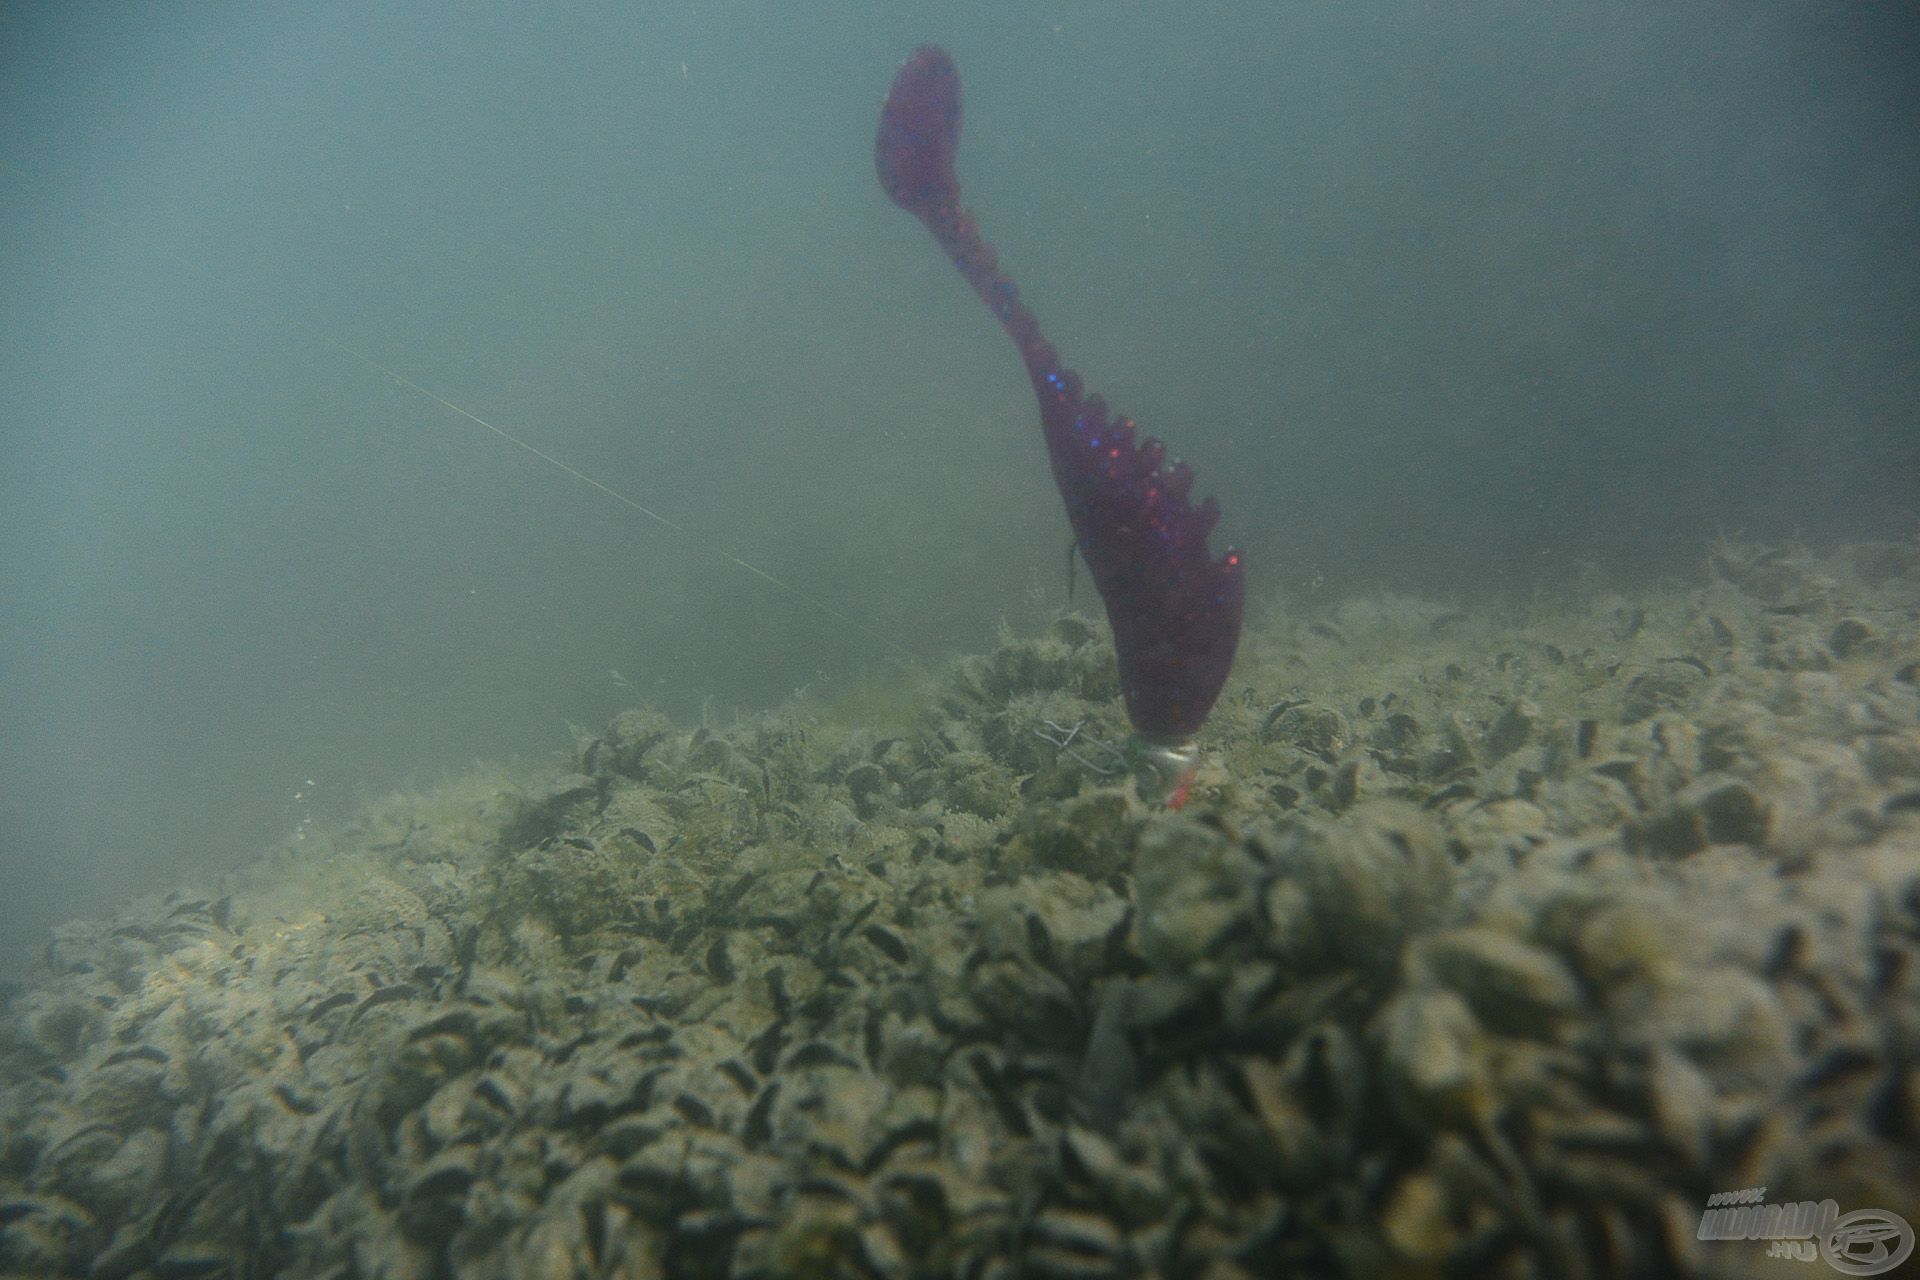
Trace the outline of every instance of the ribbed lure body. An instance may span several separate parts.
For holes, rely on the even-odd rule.
[[[923,45],[902,65],[886,99],[876,140],[876,170],[889,199],[921,220],[1017,346],[1034,387],[1053,473],[1081,553],[1104,601],[1115,640],[1124,700],[1135,732],[1152,742],[1177,743],[1191,739],[1217,699],[1231,667],[1241,628],[1243,589],[1242,557],[1232,547],[1214,559],[1206,543],[1220,512],[1211,496],[1195,507],[1186,501],[1194,476],[1182,461],[1167,465],[1160,441],[1138,437],[1132,420],[1110,415],[1100,395],[1085,393],[1078,375],[1063,366],[1013,281],[999,272],[995,252],[962,202],[954,166],[962,119],[959,75],[950,57],[937,46]]]

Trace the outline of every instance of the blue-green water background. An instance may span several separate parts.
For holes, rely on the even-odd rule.
[[[968,110],[961,169],[969,200],[1069,363],[1192,462],[1247,556],[1254,599],[1389,587],[1474,596],[1690,571],[1717,532],[1826,539],[1912,535],[1920,475],[1920,22],[1898,4],[784,4],[459,4],[43,4],[0,11],[0,968],[37,948],[46,923],[233,863],[376,790],[481,759],[554,749],[631,698],[611,670],[682,718],[865,678],[906,653],[937,658],[1064,597],[1064,530],[1015,354],[916,224],[879,197],[870,166],[876,108],[894,67],[919,40],[944,42],[962,66]],[[693,531],[676,535],[366,365],[341,345],[390,367]],[[832,620],[711,553],[719,546],[856,622]]]

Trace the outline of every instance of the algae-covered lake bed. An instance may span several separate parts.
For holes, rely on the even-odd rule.
[[[1687,581],[1481,606],[1381,595],[1292,604],[1251,621],[1239,664],[1201,740],[1205,765],[1180,811],[1143,801],[1115,761],[1126,726],[1105,627],[1069,614],[938,672],[899,732],[839,721],[804,703],[700,727],[634,708],[547,769],[479,769],[278,849],[209,890],[185,890],[54,931],[43,973],[6,989],[0,1013],[0,1268],[17,1273],[117,1276],[1597,1276],[1802,1274],[1759,1241],[1700,1239],[1708,1198],[1738,1191],[1920,1216],[1920,545],[1879,543],[1816,553],[1726,543]]]

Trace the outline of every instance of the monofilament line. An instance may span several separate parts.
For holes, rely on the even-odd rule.
[[[687,539],[697,543],[703,540],[692,530],[546,452],[536,446],[336,338],[305,323],[288,318],[288,322],[340,352],[362,362],[410,390],[479,425],[505,441]],[[908,650],[857,619],[829,605],[754,564],[726,550],[709,544],[706,550],[770,584],[804,606],[861,632],[898,656],[908,659],[912,656]]]
[[[799,604],[862,634],[897,657],[912,660],[911,651],[869,625],[741,557],[711,543],[696,532],[572,466],[313,325],[302,322],[270,304],[256,299],[259,306],[290,327],[303,331],[324,344],[376,370],[407,389],[488,430],[505,441],[675,533],[721,559],[761,579]],[[182,253],[161,251],[166,256],[202,276],[218,280],[214,270]],[[126,223],[82,206],[82,215],[127,235],[132,229]],[[0,170],[8,171],[51,191],[52,185],[15,165],[0,160]]]

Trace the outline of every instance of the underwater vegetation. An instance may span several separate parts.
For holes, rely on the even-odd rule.
[[[954,167],[962,120],[960,84],[956,65],[938,46],[922,45],[899,70],[885,101],[875,144],[876,170],[888,198],[920,219],[1017,346],[1037,396],[1050,462],[1077,544],[1105,604],[1119,663],[1121,689],[1133,731],[1153,747],[1173,750],[1176,771],[1191,771],[1190,741],[1215,704],[1231,668],[1241,629],[1244,583],[1241,554],[1232,547],[1215,560],[1206,543],[1220,512],[1211,496],[1195,507],[1186,500],[1195,475],[1181,460],[1166,466],[1162,443],[1137,436],[1133,421],[1110,414],[1099,394],[1085,394],[1079,375],[1064,367],[1010,278],[999,271],[995,252],[964,205]]]
[[[1193,477],[1063,367],[958,197],[959,79],[945,53],[923,46],[895,78],[874,148],[885,192],[924,223],[1018,346],[1035,388],[1052,469],[1110,625],[1069,614],[949,665],[896,726],[850,723],[808,703],[696,728],[636,706],[530,777],[489,772],[386,802],[342,830],[315,830],[208,893],[181,892],[56,929],[35,982],[0,987],[0,1274],[133,1278],[853,1280],[1251,1280],[1255,1277],[1735,1277],[1763,1269],[1763,1244],[1708,1233],[1702,1214],[1736,1194],[1920,1214],[1920,545],[1874,544],[1823,555],[1725,543],[1694,582],[1491,609],[1365,597],[1255,620],[1242,646],[1242,564],[1207,548],[1218,507],[1186,502]],[[1111,744],[1130,726],[1175,804],[1132,785],[1138,756]],[[1190,740],[1208,718],[1218,759],[1200,768]]]
[[[824,721],[798,707],[694,729],[642,708],[624,712],[566,761],[510,786],[491,773],[392,801],[261,862],[219,893],[181,894],[57,930],[38,981],[0,993],[0,1271],[35,1275],[375,1277],[1180,1277],[1742,1277],[1766,1273],[1765,1242],[1698,1238],[1708,1198],[1742,1190],[1910,1213],[1920,1182],[1920,547],[1876,545],[1825,558],[1727,545],[1696,582],[1493,612],[1374,597],[1256,622],[1210,731],[1222,759],[1174,814],[1074,754],[1125,723],[1112,650],[1097,623],[1071,616],[951,665],[902,733]]]

